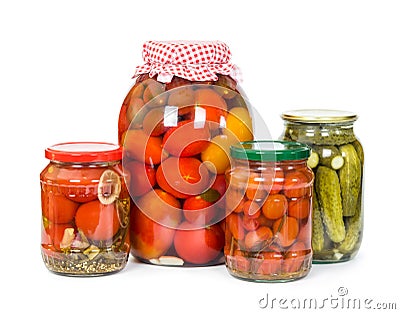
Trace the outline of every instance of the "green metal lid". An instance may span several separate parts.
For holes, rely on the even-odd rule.
[[[263,141],[251,141],[243,142],[230,146],[230,153],[232,158],[249,160],[254,161],[272,161],[299,160],[308,158],[310,155],[310,148],[306,145],[298,142],[280,141],[267,140]]]

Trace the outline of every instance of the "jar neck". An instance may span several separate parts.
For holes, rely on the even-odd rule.
[[[328,143],[332,142],[339,145],[351,142],[357,139],[354,133],[353,127],[354,123],[353,121],[349,122],[336,123],[304,123],[298,122],[284,121],[285,129],[283,136],[286,140],[298,141],[303,142],[307,144],[316,144],[325,142]]]
[[[49,162],[57,166],[73,168],[97,168],[108,167],[112,167],[120,163],[120,161],[116,161],[98,162],[87,162],[83,163],[71,162],[65,162],[53,160]]]
[[[255,161],[243,159],[237,159],[233,158],[232,161],[232,168],[249,168],[256,171],[258,170],[261,171],[266,169],[267,168],[279,168],[283,167],[287,168],[288,166],[296,168],[303,167],[307,167],[307,159],[294,160],[276,161]]]

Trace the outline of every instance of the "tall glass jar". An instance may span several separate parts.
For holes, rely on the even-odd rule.
[[[225,233],[226,237],[224,250],[227,268],[231,275],[241,279],[264,282],[273,281],[283,282],[301,278],[307,275],[311,268],[312,257],[311,242],[311,217],[313,173],[307,165],[307,159],[311,151],[306,145],[294,142],[276,141],[252,141],[231,146],[231,154],[233,162],[232,169],[226,173],[229,186],[226,195],[226,208],[228,212]]]
[[[112,273],[120,270],[125,267],[129,254],[129,246],[128,231],[130,200],[121,165],[122,151],[120,146],[106,143],[81,142],[58,144],[45,149],[45,157],[51,161],[40,174],[42,209],[42,237],[41,250],[44,263],[49,270],[59,274],[75,276],[93,276]]]
[[[308,144],[313,150],[308,162],[315,174],[315,196],[313,202],[313,237],[312,241],[313,253],[313,262],[318,263],[330,263],[347,261],[353,258],[357,253],[361,244],[363,228],[363,177],[364,155],[363,148],[360,142],[354,134],[353,125],[357,118],[356,114],[347,111],[327,110],[295,110],[282,113],[285,126],[282,139],[296,141]]]
[[[238,71],[232,63],[229,49],[223,42],[164,42],[148,41],[143,46],[144,65],[137,67],[135,75],[136,81],[123,102],[119,118],[119,142],[124,148],[123,167],[131,176],[129,189],[132,200],[130,236],[132,255],[141,261],[157,265],[196,266],[223,264],[224,224],[225,211],[222,198],[226,189],[224,172],[230,167],[229,148],[231,144],[253,139],[252,119],[245,98],[236,81]]]

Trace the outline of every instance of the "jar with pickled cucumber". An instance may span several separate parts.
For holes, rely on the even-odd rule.
[[[226,237],[224,251],[226,259],[226,266],[230,274],[237,278],[250,281],[269,282],[283,282],[298,279],[307,275],[311,268],[312,260],[311,237],[312,216],[311,218],[313,172],[307,165],[307,159],[311,153],[308,146],[299,142],[276,141],[250,141],[231,146],[231,154],[233,162],[232,168],[226,174],[229,185],[226,195],[226,207],[227,213],[225,233]]]
[[[45,150],[45,157],[51,161],[40,174],[42,214],[42,231],[41,252],[45,266],[54,273],[73,276],[94,276],[108,274],[122,270],[126,265],[129,255],[129,238],[128,234],[130,199],[121,165],[122,149],[117,145],[107,143],[89,142],[77,142],[73,143],[63,143],[51,146]]]
[[[225,261],[223,254],[225,213],[223,197],[226,191],[225,172],[230,167],[229,148],[232,144],[253,139],[252,119],[247,100],[238,83],[238,70],[231,60],[231,54],[227,45],[221,42],[192,42],[180,41],[168,42],[148,41],[143,46],[144,65],[137,67],[134,77],[135,81],[122,104],[118,126],[119,143],[123,146],[123,167],[130,177],[129,190],[132,201],[130,230],[131,254],[140,261],[156,265],[179,266],[201,266],[221,264]]]
[[[313,233],[312,237],[313,263],[333,263],[351,260],[357,253],[361,244],[363,229],[363,184],[364,154],[362,145],[354,133],[353,124],[357,119],[357,115],[351,112],[334,110],[308,110],[296,110],[284,112],[281,116],[285,125],[282,139],[306,143],[311,147],[312,151],[307,164],[313,169],[315,176],[313,207]]]

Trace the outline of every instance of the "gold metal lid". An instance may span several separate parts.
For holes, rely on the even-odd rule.
[[[300,110],[294,110],[286,111],[281,114],[281,118],[286,121],[306,123],[337,123],[352,122],[356,121],[358,117],[355,113],[347,111],[338,110],[322,109],[302,109]]]

